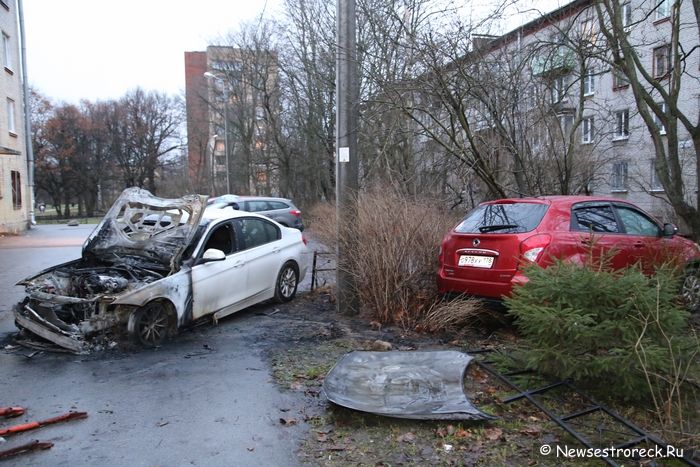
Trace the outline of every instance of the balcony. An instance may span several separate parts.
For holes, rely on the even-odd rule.
[[[533,74],[537,76],[544,76],[556,74],[564,74],[573,70],[576,62],[574,52],[563,46],[560,46],[548,52],[543,51],[540,55],[533,57],[531,65]]]

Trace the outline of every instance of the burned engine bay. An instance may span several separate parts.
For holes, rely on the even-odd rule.
[[[16,317],[21,326],[23,317],[43,325],[53,331],[63,335],[68,334],[81,345],[71,345],[70,350],[83,350],[82,337],[113,326],[120,321],[120,317],[111,312],[110,305],[117,295],[138,289],[167,275],[168,271],[150,269],[127,263],[101,264],[82,260],[78,260],[44,272],[32,279],[25,281],[27,298],[17,306]],[[41,337],[48,338],[30,326],[25,327]]]
[[[43,271],[18,283],[25,286],[27,297],[14,308],[15,322],[22,335],[30,339],[40,337],[40,341],[48,341],[70,351],[81,353],[87,350],[85,337],[127,322],[135,307],[145,304],[137,301],[127,306],[118,305],[120,299],[138,292],[153,283],[180,270],[182,253],[193,239],[207,198],[199,195],[188,195],[178,199],[157,198],[144,189],[128,188],[121,195],[87,239],[83,247],[81,258]],[[167,285],[160,292],[167,294]]]

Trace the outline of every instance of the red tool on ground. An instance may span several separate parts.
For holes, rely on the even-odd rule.
[[[87,418],[87,412],[75,412],[71,411],[66,414],[46,420],[31,422],[14,426],[0,430],[0,437],[6,436],[39,428],[48,425],[76,419],[82,419]]]
[[[22,407],[0,407],[0,417],[10,418],[15,417],[21,416],[25,413],[25,409]]]
[[[44,450],[49,449],[53,447],[53,443],[47,442],[41,442],[37,440],[8,450],[0,451],[0,460],[12,457],[29,452],[39,450]]]

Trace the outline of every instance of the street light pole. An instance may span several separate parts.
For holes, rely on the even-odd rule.
[[[205,78],[210,78],[216,81],[220,81],[222,88],[224,103],[223,102],[224,138],[225,167],[226,173],[226,184],[227,194],[231,194],[230,173],[229,150],[228,114],[229,100],[229,91],[228,84],[223,77],[208,71],[204,73]]]

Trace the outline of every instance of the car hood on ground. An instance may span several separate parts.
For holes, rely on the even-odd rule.
[[[167,199],[156,197],[146,190],[138,188],[126,188],[87,239],[83,247],[83,259],[94,258],[108,263],[121,262],[133,262],[143,264],[152,264],[167,268],[173,271],[177,268],[181,254],[192,240],[205,208],[207,197],[202,195],[188,195],[175,199]]]

